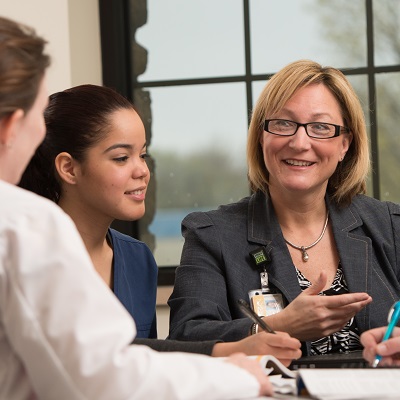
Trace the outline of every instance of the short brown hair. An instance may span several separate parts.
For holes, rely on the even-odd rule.
[[[269,184],[268,180],[269,174],[264,162],[262,148],[260,142],[261,135],[264,129],[264,123],[265,119],[281,110],[286,103],[297,90],[310,84],[322,83],[330,90],[337,100],[340,106],[345,126],[349,128],[353,138],[348,151],[343,161],[339,163],[328,184],[328,190],[337,204],[342,205],[348,204],[356,194],[366,193],[366,179],[370,166],[369,147],[364,114],[359,100],[354,90],[342,72],[332,67],[323,67],[318,63],[308,60],[299,60],[288,65],[278,72],[268,81],[259,97],[253,112],[249,128],[247,146],[248,177],[253,191],[260,190],[266,192]]]
[[[21,109],[27,112],[32,106],[36,98],[40,84],[46,69],[50,63],[50,59],[48,55],[44,53],[44,49],[47,42],[42,38],[38,37],[33,29],[29,27],[0,16],[0,118],[13,113],[16,109]]]

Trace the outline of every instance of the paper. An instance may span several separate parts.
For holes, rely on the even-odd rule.
[[[297,393],[296,384],[296,380],[292,378],[282,378],[282,376],[277,375],[273,375],[269,377],[269,378],[272,385],[275,393],[284,394],[293,394],[293,395]]]
[[[281,363],[277,358],[272,355],[260,355],[258,356],[247,356],[250,358],[254,359],[259,362],[261,366],[265,369],[265,373],[268,375],[280,375],[286,378],[295,378],[298,372],[290,370]]]
[[[275,394],[294,395],[297,393],[296,383],[297,371],[290,370],[286,367],[275,357],[271,355],[264,355],[260,356],[249,356],[249,357],[257,360],[264,369],[266,374],[269,375],[270,380],[274,390]]]
[[[302,381],[309,394],[316,399],[325,400],[334,400],[377,399],[381,400],[386,399],[400,399],[400,369],[393,368],[341,369],[305,369],[298,370],[300,386]]]

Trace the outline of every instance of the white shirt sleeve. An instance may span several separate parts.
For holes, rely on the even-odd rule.
[[[0,365],[0,397],[11,400],[29,398],[35,393],[39,399],[64,400],[84,399],[103,400],[120,399],[208,399],[236,399],[253,397],[258,394],[259,386],[255,378],[244,370],[211,357],[177,353],[158,353],[144,346],[130,345],[136,333],[133,320],[95,271],[81,239],[72,222],[57,206],[32,194],[0,183],[2,196],[0,212],[0,358],[8,361],[8,365]]]

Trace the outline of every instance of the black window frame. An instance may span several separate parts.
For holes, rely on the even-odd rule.
[[[245,59],[245,71],[244,75],[195,79],[167,80],[139,82],[133,78],[132,73],[133,60],[131,48],[133,39],[129,17],[131,12],[129,0],[99,0],[100,24],[103,76],[103,84],[114,88],[132,101],[133,91],[138,88],[170,87],[174,86],[211,84],[240,82],[245,83],[247,100],[248,122],[253,105],[252,83],[258,81],[266,81],[274,72],[273,70],[264,74],[251,74],[250,9],[250,0],[243,0]],[[345,75],[363,75],[367,77],[368,81],[369,113],[372,169],[372,196],[381,200],[380,185],[378,138],[378,126],[376,106],[376,75],[381,73],[400,72],[400,65],[374,66],[374,37],[373,14],[373,0],[365,0],[366,15],[367,65],[359,68],[341,69]],[[139,226],[137,222],[115,221],[113,227],[140,240]],[[175,266],[171,267],[163,267],[159,269],[159,285],[172,285]],[[146,6],[146,0],[134,0],[141,4],[142,8]]]

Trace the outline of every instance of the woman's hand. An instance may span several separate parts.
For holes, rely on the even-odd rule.
[[[372,364],[378,354],[383,356],[378,365],[393,366],[400,366],[400,328],[395,328],[390,339],[381,343],[383,337],[387,327],[382,327],[369,330],[361,334],[361,342],[364,347],[363,356],[368,362]]]
[[[318,294],[322,291],[326,284],[327,276],[325,272],[321,272],[319,278],[315,284],[305,290],[292,302],[280,312],[268,317],[263,317],[266,321],[273,329],[288,332],[291,336],[303,341],[315,340],[341,330],[353,316],[373,300],[367,293],[352,293],[329,296],[319,296]]]
[[[273,396],[273,389],[268,377],[263,369],[260,364],[256,361],[248,358],[245,354],[241,353],[237,353],[228,357],[226,361],[244,369],[254,376],[258,381],[260,385],[259,396]]]
[[[222,343],[217,343],[214,347],[212,354],[214,356],[227,356],[236,352],[241,352],[247,355],[262,355],[267,354],[275,356],[277,358],[286,366],[290,365],[291,361],[300,357],[301,355],[301,344],[299,340],[291,337],[285,332],[278,332],[275,334],[261,332],[255,335],[252,335],[236,342]]]

